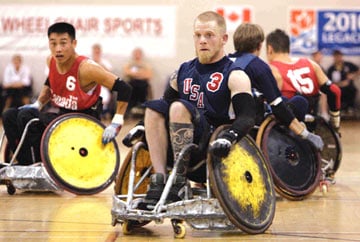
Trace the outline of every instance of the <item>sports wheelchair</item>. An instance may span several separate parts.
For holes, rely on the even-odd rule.
[[[307,114],[305,118],[305,123],[309,131],[313,132],[318,135],[322,138],[324,143],[324,147],[321,153],[321,161],[322,181],[320,185],[323,192],[326,193],[328,189],[328,184],[330,183],[334,184],[335,182],[334,177],[340,166],[342,157],[342,147],[340,137],[340,133],[334,129],[332,125],[327,121],[323,117],[316,115]]]
[[[174,232],[174,238],[183,238],[186,233],[184,221],[191,227],[198,230],[216,230],[229,231],[238,229],[251,234],[262,233],[271,225],[275,211],[275,191],[273,187],[273,181],[262,153],[251,136],[246,136],[233,146],[228,156],[224,158],[215,157],[209,151],[206,159],[196,166],[187,168],[189,173],[205,164],[207,173],[206,182],[202,188],[193,186],[187,190],[183,200],[167,204],[165,202],[173,182],[178,167],[183,161],[183,157],[187,156],[198,148],[194,143],[183,148],[175,162],[159,201],[152,211],[141,210],[136,207],[143,199],[147,190],[147,186],[150,182],[150,176],[153,172],[148,150],[143,135],[143,131],[131,133],[129,138],[135,143],[122,164],[116,179],[115,190],[111,212],[112,216],[112,225],[114,226],[118,223],[122,224],[122,230],[124,234],[129,234],[137,227],[141,227],[153,221],[157,223],[163,223],[165,219],[170,219]],[[229,126],[219,126],[212,135],[210,142],[216,138],[220,131]]]
[[[28,166],[23,166],[15,164],[17,155],[29,130],[30,125],[39,121],[39,119],[35,118],[29,121],[26,126],[18,146],[13,155],[7,144],[4,131],[1,138],[1,145],[4,155],[3,168],[0,169],[0,184],[7,185],[7,191],[11,196],[15,193],[17,189],[25,191],[56,192],[65,190],[78,195],[89,195],[101,192],[109,186],[114,180],[120,165],[120,158],[118,146],[115,140],[103,146],[101,139],[104,128],[104,125],[98,120],[91,116],[80,113],[69,113],[60,116],[53,120],[47,127],[43,133],[40,146],[41,152],[41,161],[37,161],[33,164]]]
[[[317,151],[309,142],[300,138],[283,125],[278,122],[272,114],[268,114],[259,126],[255,127],[252,135],[264,154],[274,181],[276,191],[285,198],[292,200],[301,200],[307,197],[313,193],[318,185],[324,194],[328,192],[329,177],[336,172],[340,164],[342,153],[340,139],[338,133],[334,131],[330,124],[321,117],[308,114],[306,115],[305,122],[308,130],[318,135],[323,139],[324,147],[321,152]]]

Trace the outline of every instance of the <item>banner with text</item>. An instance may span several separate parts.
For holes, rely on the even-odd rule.
[[[325,10],[303,9],[291,9],[289,14],[290,18],[290,25],[291,53],[308,55],[317,50],[321,50],[324,54],[329,55],[336,49],[341,51],[347,55],[360,55],[360,10]]]
[[[94,43],[100,43],[105,51],[115,54],[124,55],[124,53],[130,53],[134,47],[140,47],[145,48],[148,56],[157,56],[172,57],[176,54],[175,49],[176,6],[147,6],[87,5],[18,5],[2,5],[0,9],[0,52],[35,52],[39,53],[48,52],[47,27],[55,22],[64,21],[72,23],[76,29],[76,37],[78,41],[77,50],[80,53],[90,53],[91,47]],[[152,48],[155,46],[159,46],[159,48]]]

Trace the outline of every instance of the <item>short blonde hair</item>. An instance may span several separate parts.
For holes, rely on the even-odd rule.
[[[224,33],[226,33],[227,29],[226,28],[226,22],[223,16],[222,16],[216,12],[212,11],[207,11],[198,15],[194,22],[195,22],[198,20],[203,22],[214,21],[216,22],[219,27],[220,30]]]

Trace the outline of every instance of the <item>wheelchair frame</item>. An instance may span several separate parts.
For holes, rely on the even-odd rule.
[[[132,229],[143,226],[152,221],[156,223],[163,223],[165,218],[171,219],[171,223],[174,231],[174,238],[183,238],[185,235],[185,227],[182,222],[184,221],[194,229],[201,230],[217,230],[230,231],[239,229],[251,234],[256,234],[264,232],[270,225],[274,216],[275,206],[275,193],[272,186],[272,180],[270,175],[266,168],[271,188],[269,192],[272,196],[272,204],[269,205],[270,214],[266,214],[269,220],[266,224],[262,224],[258,227],[240,223],[233,223],[231,218],[226,214],[223,208],[223,204],[213,194],[211,188],[215,188],[211,184],[208,166],[207,168],[206,189],[197,189],[191,188],[194,197],[189,196],[190,191],[186,191],[185,199],[174,203],[165,204],[166,199],[172,185],[178,167],[184,156],[193,150],[197,149],[197,145],[193,144],[188,145],[182,149],[177,159],[166,183],[163,192],[159,201],[152,211],[140,210],[136,208],[141,199],[145,197],[145,194],[133,194],[136,190],[151,172],[152,166],[150,166],[144,171],[135,185],[135,172],[137,156],[140,149],[146,149],[146,145],[143,141],[139,141],[132,147],[130,163],[130,171],[127,194],[115,194],[113,197],[113,205],[111,210],[112,218],[112,225],[114,226],[118,223],[122,224],[122,229],[124,234],[130,234]],[[197,168],[203,163],[189,169],[189,173]],[[253,139],[249,136],[247,136],[248,141]],[[253,145],[258,149],[254,140]],[[123,163],[122,166],[126,166],[129,164]],[[207,161],[209,164],[209,153]],[[266,166],[265,161],[262,165]]]
[[[91,195],[102,191],[110,185],[114,179],[118,169],[119,168],[120,158],[118,147],[115,140],[112,141],[116,155],[115,166],[111,175],[106,182],[95,187],[88,187],[88,184],[84,187],[73,185],[61,177],[53,167],[53,165],[48,156],[48,144],[44,144],[44,140],[49,141],[53,131],[67,120],[71,120],[73,118],[86,121],[96,125],[96,130],[104,129],[104,125],[99,121],[88,115],[81,113],[68,113],[56,117],[48,126],[44,131],[41,144],[42,154],[42,161],[34,161],[34,164],[25,166],[19,165],[14,165],[17,156],[23,144],[25,138],[29,130],[30,125],[40,120],[37,118],[31,119],[26,125],[20,139],[19,143],[10,160],[9,163],[2,162],[4,167],[0,169],[0,184],[6,185],[8,194],[13,195],[17,189],[25,191],[54,192],[61,192],[65,190],[78,195]],[[3,132],[1,139],[1,148],[3,148],[5,141],[5,133]],[[4,154],[6,154],[7,147],[5,147]],[[78,151],[75,147],[71,147],[77,152]],[[83,149],[87,149],[90,147],[86,147]],[[89,156],[83,155],[85,157]]]

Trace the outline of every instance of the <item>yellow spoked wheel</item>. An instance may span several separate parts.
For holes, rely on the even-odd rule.
[[[262,153],[256,145],[254,140],[250,136],[246,136],[234,145],[228,156],[222,159],[209,154],[207,161],[208,162],[211,185],[215,195],[231,222],[240,229],[248,233],[254,234],[264,232],[271,224],[274,217],[275,209],[275,192],[273,186],[273,182]],[[221,127],[212,135],[212,140],[216,137],[219,132],[226,127]]]
[[[120,158],[118,147],[115,140],[105,145],[102,144],[102,137],[104,126],[102,123],[91,116],[79,113],[69,113],[61,116],[52,121],[48,126],[43,135],[41,143],[41,154],[42,160],[49,174],[54,180],[60,186],[66,190],[75,194],[94,194],[102,191],[108,187],[114,179],[118,170]]]
[[[303,139],[294,134],[286,127],[280,124],[271,116],[268,116],[261,125],[257,134],[256,142],[261,149],[265,157],[274,181],[276,191],[281,195],[290,200],[301,200],[308,196],[314,192],[320,179],[321,171],[321,164],[320,153],[311,145],[309,141]]]

